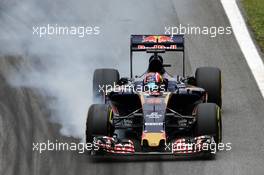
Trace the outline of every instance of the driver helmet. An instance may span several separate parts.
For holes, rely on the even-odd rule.
[[[148,73],[147,73],[144,79],[144,82],[145,90],[153,92],[158,92],[160,91],[160,87],[163,83],[163,78],[160,73],[156,72],[150,72]]]
[[[163,67],[163,58],[159,55],[152,55],[149,60],[148,72],[157,72],[161,74],[164,74],[165,71]]]

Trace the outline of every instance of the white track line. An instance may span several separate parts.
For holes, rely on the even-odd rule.
[[[238,7],[236,0],[221,0],[221,2],[228,17],[231,25],[233,29],[234,34],[241,49],[250,68],[253,75],[254,76],[261,93],[264,99],[264,65],[262,60],[252,40],[244,20]]]

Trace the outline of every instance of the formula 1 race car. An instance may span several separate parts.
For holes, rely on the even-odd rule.
[[[184,35],[131,35],[130,58],[130,78],[120,78],[119,72],[114,69],[96,69],[94,73],[93,82],[93,89],[94,99],[98,104],[91,105],[88,112],[86,127],[86,139],[87,143],[93,143],[97,146],[90,152],[93,155],[101,154],[122,155],[150,155],[154,154],[161,155],[189,155],[202,154],[211,155],[213,150],[222,139],[221,106],[222,108],[221,72],[218,68],[212,67],[201,67],[196,70],[194,77],[185,77],[185,70],[184,41]],[[182,75],[171,76],[164,68],[171,66],[163,63],[163,57],[160,55],[169,51],[182,52],[183,62]],[[141,76],[133,77],[133,52],[140,51],[150,53],[149,64],[145,73]]]

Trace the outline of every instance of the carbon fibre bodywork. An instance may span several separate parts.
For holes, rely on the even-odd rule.
[[[134,85],[139,84],[139,82],[130,82],[129,88],[122,88],[118,91],[111,91],[105,95],[105,103],[111,106],[112,111],[110,122],[111,133],[110,136],[119,140],[118,144],[122,144],[122,140],[128,140],[133,143],[134,152],[168,152],[165,150],[167,143],[173,143],[180,139],[187,138],[185,137],[195,138],[193,130],[193,126],[195,122],[195,108],[197,104],[206,102],[206,93],[204,89],[189,85],[181,81],[176,81],[171,76],[169,81],[170,87],[166,86],[166,91],[155,94],[147,92],[141,92],[135,91]]]

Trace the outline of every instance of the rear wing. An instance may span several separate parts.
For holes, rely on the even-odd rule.
[[[164,52],[168,51],[183,52],[183,77],[185,77],[185,63],[184,44],[184,35],[131,35],[130,48],[130,77],[133,78],[132,62],[133,52],[143,51],[151,53],[152,52]]]
[[[131,51],[141,51],[156,50],[175,51],[184,51],[184,35],[131,35]]]

